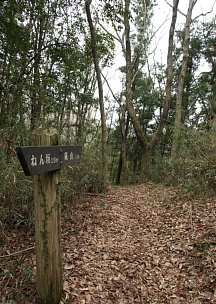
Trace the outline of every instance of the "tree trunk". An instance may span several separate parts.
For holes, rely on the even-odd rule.
[[[181,129],[182,113],[182,103],[184,90],[184,86],[186,75],[187,70],[189,53],[190,33],[190,28],[192,20],[192,14],[193,8],[196,3],[197,0],[190,0],[186,18],[185,29],[185,33],[183,45],[183,60],[181,65],[181,69],[178,83],[176,101],[176,112],[174,126],[173,139],[171,153],[171,159],[174,160],[176,159],[179,146]]]
[[[128,130],[129,121],[129,117],[127,115],[127,119],[125,116],[126,112],[126,106],[124,105],[122,106],[121,117],[118,119],[120,120],[121,138],[121,149],[118,166],[116,176],[116,184],[119,185],[120,183],[123,184],[127,184],[128,180],[127,164],[126,149],[126,141]]]
[[[130,9],[130,0],[125,0],[124,25],[125,23],[125,37],[126,45],[125,49],[126,65],[126,97],[127,109],[130,117],[138,140],[142,148],[143,153],[141,171],[140,182],[146,181],[149,176],[150,164],[150,160],[154,151],[156,145],[159,141],[161,137],[163,129],[165,125],[167,119],[171,101],[172,84],[173,66],[173,42],[176,22],[177,16],[177,11],[179,0],[173,0],[173,8],[172,19],[169,34],[169,40],[167,60],[167,68],[166,93],[163,111],[161,115],[159,123],[156,131],[150,142],[147,142],[147,140],[135,112],[132,101],[132,71],[131,56],[130,33],[129,15]]]
[[[103,188],[106,189],[108,185],[108,161],[107,142],[107,133],[106,120],[104,106],[103,87],[102,83],[101,72],[99,63],[99,59],[97,51],[97,44],[95,28],[92,20],[90,7],[91,3],[91,0],[86,0],[85,5],[86,13],[89,26],[91,35],[91,46],[94,63],[96,74],[98,86],[99,96],[99,100],[101,119],[102,141],[102,180]]]
[[[126,46],[125,48],[126,54],[125,52],[126,68],[126,100],[127,110],[132,121],[137,138],[139,142],[143,149],[145,149],[147,145],[147,142],[141,126],[135,112],[132,100],[132,66],[131,53],[130,32],[130,25],[129,21],[130,9],[130,0],[125,0],[124,24],[125,26],[125,42]]]
[[[41,117],[41,111],[42,101],[40,95],[40,67],[42,51],[43,43],[44,45],[45,31],[46,30],[44,27],[45,20],[43,15],[42,14],[43,9],[41,6],[41,10],[40,12],[41,16],[39,16],[36,39],[34,48],[35,58],[33,68],[34,73],[33,76],[32,90],[31,111],[31,130],[35,129],[38,125]]]
[[[172,94],[173,69],[173,42],[174,38],[175,28],[177,17],[177,12],[179,1],[180,0],[174,0],[173,3],[173,7],[172,18],[169,33],[168,51],[167,58],[166,82],[165,89],[165,97],[163,110],[160,119],[157,129],[150,143],[149,144],[151,147],[151,151],[154,151],[155,146],[156,146],[160,139],[167,119],[171,102]]]
[[[140,179],[142,182],[147,182],[150,178],[151,161],[153,153],[153,152],[148,145],[147,149],[143,149],[142,154],[141,170],[141,174]]]

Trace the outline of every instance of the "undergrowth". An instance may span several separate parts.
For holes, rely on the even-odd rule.
[[[186,192],[191,192],[197,195],[211,196],[216,194],[216,135],[215,130],[206,132],[202,131],[184,131],[181,140],[181,144],[179,149],[178,156],[175,160],[171,160],[169,156],[160,157],[156,157],[154,165],[152,167],[152,179],[157,183],[162,183],[166,185],[179,186]]]

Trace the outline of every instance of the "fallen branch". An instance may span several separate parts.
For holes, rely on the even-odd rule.
[[[35,248],[35,246],[33,246],[28,248],[12,253],[2,256],[0,256],[0,259],[7,258],[13,256],[18,255],[24,252],[29,251]]]
[[[91,193],[88,192],[84,193],[84,195],[91,196],[102,196],[105,194],[103,193]]]

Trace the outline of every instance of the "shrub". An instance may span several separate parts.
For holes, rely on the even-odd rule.
[[[216,139],[215,130],[207,131],[192,130],[190,131],[184,132],[184,136],[181,141],[181,146],[179,150],[179,155],[176,161],[171,161],[168,157],[164,157],[162,160],[158,158],[152,169],[152,175],[154,180],[158,182],[162,182],[169,185],[181,185],[186,191],[190,192],[214,194],[216,190]]]
[[[101,154],[99,149],[93,146],[84,146],[81,157],[81,161],[79,165],[66,168],[62,173],[62,190],[63,196],[62,198],[64,201],[69,199],[70,201],[76,200],[83,194],[87,192],[94,193],[101,193],[103,190],[103,186],[101,176],[102,169],[101,164]]]

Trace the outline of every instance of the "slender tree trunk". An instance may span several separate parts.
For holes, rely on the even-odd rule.
[[[120,152],[119,161],[118,160],[118,165],[116,173],[115,180],[116,185],[119,185],[121,180],[122,166],[122,155],[121,153],[123,152]]]
[[[173,0],[173,5],[172,18],[169,33],[168,51],[167,58],[167,67],[166,76],[165,97],[163,111],[162,111],[159,123],[155,133],[151,140],[148,144],[147,148],[143,150],[142,161],[142,170],[141,179],[146,181],[150,175],[150,171],[151,161],[155,148],[159,141],[161,137],[169,112],[170,104],[171,104],[172,92],[173,67],[173,44],[174,38],[175,28],[177,17],[177,12],[178,8],[179,0]]]
[[[122,111],[123,111],[122,116],[121,134],[121,151],[122,165],[121,182],[123,184],[127,184],[128,180],[128,172],[127,163],[126,146],[126,142],[128,130],[129,121],[129,117],[126,118],[126,108],[124,107]]]
[[[127,184],[128,180],[127,164],[126,147],[126,141],[128,130],[129,121],[129,117],[126,118],[126,106],[124,105],[122,106],[121,117],[118,119],[120,120],[121,138],[121,151],[120,153],[118,166],[116,174],[116,179],[115,181],[117,185],[121,183],[122,184]]]
[[[185,29],[185,33],[183,45],[183,59],[178,83],[176,101],[176,112],[174,125],[174,129],[172,146],[171,155],[171,159],[174,160],[176,159],[179,146],[181,129],[182,117],[182,105],[184,89],[184,86],[187,70],[189,54],[190,32],[190,28],[192,20],[192,14],[193,8],[197,1],[198,0],[190,0],[186,18]]]
[[[34,73],[33,78],[33,82],[31,108],[31,128],[32,130],[36,128],[39,123],[41,116],[41,111],[42,101],[40,97],[40,72],[39,70],[41,61],[42,49],[44,41],[46,28],[44,26],[45,21],[44,17],[42,13],[43,9],[41,6],[40,11],[41,16],[39,18],[38,23],[37,32],[34,50],[35,54],[34,67],[33,69]],[[43,2],[40,4],[43,5]]]
[[[125,41],[126,47],[125,45],[126,73],[126,103],[128,112],[133,124],[136,135],[139,142],[141,146],[145,149],[147,145],[147,142],[143,132],[142,128],[136,115],[132,100],[133,99],[132,92],[132,66],[131,53],[130,32],[130,24],[129,20],[130,12],[130,0],[125,0],[124,25],[125,23]]]
[[[177,17],[177,12],[178,8],[179,0],[173,0],[173,7],[171,25],[170,24],[169,35],[168,49],[167,60],[166,80],[165,91],[165,97],[163,110],[160,119],[157,129],[150,143],[151,148],[152,152],[159,141],[161,137],[168,115],[172,97],[172,93],[173,71],[173,44],[174,38],[175,28]]]
[[[166,93],[165,98],[163,111],[161,115],[159,123],[156,131],[150,142],[147,142],[147,140],[135,112],[132,101],[132,71],[131,56],[130,33],[129,13],[130,11],[130,0],[125,0],[124,25],[125,23],[125,39],[126,45],[125,49],[126,67],[126,97],[127,109],[130,117],[138,140],[142,149],[142,155],[141,176],[140,178],[142,182],[147,180],[149,176],[150,170],[150,166],[152,155],[156,146],[160,139],[167,119],[171,101],[172,84],[173,66],[173,42],[176,22],[177,16],[177,11],[179,0],[173,0],[173,6],[172,19],[170,27],[169,36],[168,52],[167,59],[167,76],[165,92]]]
[[[130,12],[130,0],[125,0],[124,25],[125,24],[125,44],[126,73],[126,100],[127,110],[131,119],[136,135],[142,149],[143,153],[143,155],[145,155],[147,148],[148,144],[140,123],[137,117],[133,104],[132,80],[132,66],[131,53],[130,32],[130,24],[129,20]],[[140,178],[143,183],[144,180],[144,176],[146,172],[142,172],[143,168],[142,166],[141,174]]]
[[[89,26],[91,35],[91,46],[92,52],[95,68],[97,79],[99,95],[100,112],[101,116],[101,120],[102,140],[102,181],[104,189],[106,189],[108,185],[108,163],[107,142],[107,133],[106,120],[104,106],[103,87],[102,83],[101,72],[99,63],[99,59],[97,51],[97,44],[95,28],[92,20],[90,7],[92,1],[90,0],[86,0],[85,5],[86,13]]]

